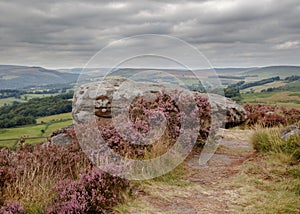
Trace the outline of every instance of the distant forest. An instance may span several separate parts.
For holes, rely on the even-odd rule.
[[[4,106],[0,108],[0,128],[7,128],[21,126],[23,125],[36,124],[36,118],[46,116],[70,112],[72,111],[72,101],[69,100],[73,97],[73,93],[64,94],[60,95],[47,97],[43,98],[36,98],[32,99],[25,103],[21,103],[8,106]]]

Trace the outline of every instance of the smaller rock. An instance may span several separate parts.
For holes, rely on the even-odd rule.
[[[65,146],[71,144],[73,141],[73,139],[68,135],[64,133],[63,133],[56,135],[51,138],[51,143],[57,145],[61,145]]]
[[[293,135],[299,134],[300,136],[300,120],[298,123],[288,126],[284,129],[281,132],[281,138],[282,140],[286,140],[290,138]]]

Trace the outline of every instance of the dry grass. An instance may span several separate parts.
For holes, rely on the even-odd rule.
[[[47,175],[39,175],[37,176],[28,174],[21,177],[13,184],[8,186],[5,193],[4,197],[14,201],[18,201],[25,206],[24,207],[28,213],[43,213],[43,209],[50,203],[52,199],[56,196],[55,187],[56,182],[60,180],[60,178]]]
[[[239,190],[241,196],[231,208],[235,213],[300,213],[300,163],[294,151],[299,144],[299,138],[293,137],[286,141],[280,140],[279,128],[274,128],[270,129],[257,129],[250,139],[260,154],[255,158],[247,161],[242,168],[242,172],[237,175],[232,181],[227,184],[227,188],[231,188]]]
[[[300,174],[299,165],[287,165],[285,160],[289,160],[289,157],[279,157],[271,156],[269,157],[265,157],[257,161],[250,161],[243,166],[243,172],[239,174],[227,185],[231,188],[235,188],[239,190],[240,196],[231,208],[236,213],[300,213]]]

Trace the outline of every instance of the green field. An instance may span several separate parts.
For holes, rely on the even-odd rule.
[[[22,96],[21,94],[21,99],[19,99],[12,97],[0,99],[0,107],[6,105],[4,104],[11,105],[14,101],[22,103],[34,98],[41,98],[43,97],[54,96],[58,94],[23,94]]]
[[[61,114],[54,115],[38,118],[37,119],[37,123],[39,124],[43,122],[46,123],[52,121],[60,121],[68,119],[72,119],[72,113],[65,113]]]
[[[269,88],[276,88],[287,85],[287,84],[282,81],[274,81],[276,82],[268,83],[263,85],[257,86],[255,86],[241,90],[241,92],[249,92],[253,90],[255,92],[261,92],[261,90],[265,89],[265,90]]]
[[[25,99],[26,96],[28,98],[26,99],[40,98],[44,97],[55,96],[59,94],[25,94],[21,96],[21,99]]]
[[[289,91],[286,91],[282,92],[273,92],[255,93],[251,93],[245,94],[247,93],[242,93],[243,102],[246,104],[246,103],[259,104],[265,104],[276,105],[291,108],[295,108],[300,109],[300,92]]]
[[[6,105],[4,104],[11,105],[14,101],[21,102],[26,102],[26,100],[20,99],[18,99],[10,97],[11,98],[4,98],[0,99],[0,107]]]
[[[73,123],[71,115],[71,113],[64,113],[66,114],[62,114],[44,117],[38,118],[37,121],[38,123],[35,125],[23,126],[21,127],[4,129],[0,129],[0,140],[2,139],[6,139],[19,138],[22,136],[33,137],[49,136],[52,132],[61,128],[67,127]],[[17,140],[8,140],[6,141],[0,141],[0,148],[1,147],[12,147],[16,144]],[[26,143],[34,143],[41,142],[46,140],[46,138],[44,139],[29,139],[24,142]],[[42,121],[45,123],[41,124],[41,122]]]

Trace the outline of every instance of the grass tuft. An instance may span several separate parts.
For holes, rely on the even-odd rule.
[[[300,138],[298,135],[294,135],[289,138],[290,139],[284,140],[281,139],[280,130],[279,128],[265,128],[263,129],[259,127],[256,127],[256,131],[252,134],[251,141],[253,145],[254,149],[261,153],[275,153],[277,157],[283,156],[281,157],[285,159],[285,155],[292,158],[296,160],[300,160]]]

